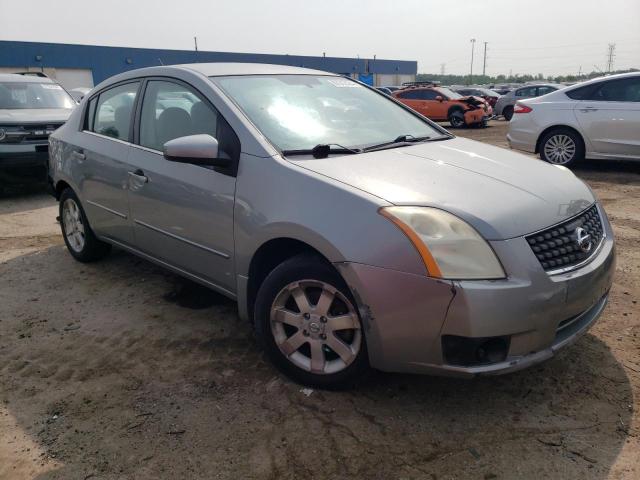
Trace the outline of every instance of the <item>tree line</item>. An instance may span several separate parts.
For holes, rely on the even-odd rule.
[[[416,80],[419,81],[437,81],[444,85],[458,85],[477,84],[481,85],[511,83],[522,83],[534,81],[543,81],[555,83],[572,82],[578,82],[605,75],[599,71],[593,71],[580,75],[571,75],[545,76],[540,73],[536,75],[528,74],[505,75],[501,74],[496,76],[480,75],[473,75],[472,80],[470,75],[435,74],[425,73],[418,74]],[[629,69],[612,71],[611,74],[624,73],[638,71],[638,69]]]

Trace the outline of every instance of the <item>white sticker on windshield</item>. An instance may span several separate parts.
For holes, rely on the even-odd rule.
[[[342,78],[339,78],[335,79],[329,79],[328,82],[339,88],[356,88],[361,87],[361,85],[353,81],[346,79]]]
[[[41,84],[42,88],[47,89],[58,90],[62,90],[62,88],[60,85],[54,84]]]

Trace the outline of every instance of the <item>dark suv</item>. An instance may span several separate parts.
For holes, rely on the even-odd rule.
[[[23,183],[27,180],[46,181],[48,160],[48,136],[67,120],[76,103],[70,95],[58,84],[46,77],[16,74],[0,74],[0,186]]]

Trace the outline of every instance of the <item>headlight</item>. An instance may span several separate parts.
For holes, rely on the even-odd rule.
[[[421,256],[427,269],[429,276],[447,279],[494,279],[505,278],[505,273],[493,250],[475,229],[459,218],[445,211],[428,207],[397,206],[381,208],[379,212],[399,227],[411,241]]]

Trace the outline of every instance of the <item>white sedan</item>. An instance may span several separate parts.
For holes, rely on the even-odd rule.
[[[535,98],[517,102],[509,126],[508,141],[512,148],[539,154],[542,159],[555,164],[569,166],[586,157],[593,159],[640,159],[640,71],[598,78]]]

